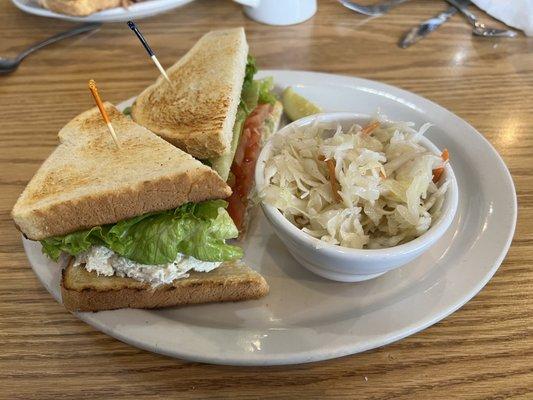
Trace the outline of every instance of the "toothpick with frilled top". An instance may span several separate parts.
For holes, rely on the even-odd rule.
[[[120,145],[117,136],[106,111],[102,101],[100,97],[96,86],[96,82],[91,78],[88,85],[96,104],[100,111],[104,121],[106,124],[116,146],[120,149]]]

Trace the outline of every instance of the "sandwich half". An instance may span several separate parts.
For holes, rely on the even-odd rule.
[[[210,166],[229,184],[233,191],[228,210],[240,232],[244,230],[249,197],[252,189],[255,164],[263,141],[276,130],[282,114],[282,106],[272,91],[273,79],[253,80],[257,70],[253,58],[248,56],[248,45],[243,27],[206,33],[178,62],[168,69],[170,84],[161,77],[138,96],[132,108],[132,118],[138,123]]]
[[[268,286],[262,277],[241,263],[242,249],[225,242],[239,234],[226,210],[227,204],[223,199],[231,195],[231,190],[215,171],[135,123],[107,102],[106,108],[119,139],[120,147],[115,145],[97,108],[84,112],[66,125],[59,133],[60,144],[39,169],[19,198],[12,211],[13,220],[28,239],[41,241],[44,253],[57,261],[63,252],[71,257],[62,279],[63,302],[69,310],[103,310],[127,307],[148,308],[206,302],[243,300],[261,297],[268,292]]]

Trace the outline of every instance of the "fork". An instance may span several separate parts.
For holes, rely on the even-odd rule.
[[[517,35],[517,31],[501,29],[493,28],[488,27],[484,24],[478,21],[476,16],[466,8],[471,4],[471,0],[445,0],[450,4],[457,8],[466,18],[473,27],[473,34],[478,36],[489,37],[514,37]]]
[[[33,52],[42,48],[48,45],[69,37],[70,37],[94,30],[100,27],[101,23],[89,23],[83,25],[77,26],[69,30],[57,34],[44,40],[34,44],[24,50],[15,57],[13,58],[8,58],[0,57],[0,75],[8,74],[15,71],[26,57]]]
[[[390,0],[384,1],[378,4],[369,6],[364,6],[349,0],[338,0],[341,4],[347,8],[360,13],[371,16],[376,16],[384,14],[388,12],[390,8],[405,2],[408,0]]]

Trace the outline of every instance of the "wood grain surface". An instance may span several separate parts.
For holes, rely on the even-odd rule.
[[[398,7],[384,17],[371,19],[353,13],[333,1],[320,1],[318,15],[303,24],[287,27],[270,27],[247,20],[236,5],[228,1],[199,1],[142,22],[142,27],[163,65],[170,65],[208,29],[245,25],[252,51],[262,68],[297,69],[347,74],[382,81],[415,92],[438,103],[465,119],[486,136],[502,155],[513,175],[518,195],[519,219],[512,247],[497,274],[476,297],[453,315],[420,333],[384,348],[325,362],[289,367],[255,368],[221,367],[187,362],[144,352],[98,332],[65,311],[45,290],[31,270],[8,212],[26,183],[55,145],[57,131],[71,118],[92,105],[86,86],[88,78],[95,78],[105,99],[116,102],[137,94],[158,75],[142,49],[124,24],[107,24],[98,32],[59,43],[29,57],[16,73],[0,78],[0,399],[118,398],[260,398],[479,399],[533,399],[532,347],[533,221],[533,38],[483,39],[471,36],[469,27],[459,15],[422,42],[404,51],[396,46],[400,34],[415,24],[445,8],[444,2],[413,0]],[[0,55],[11,56],[26,45],[72,26],[68,23],[24,14],[6,0],[0,3]],[[485,22],[491,19],[479,12]]]

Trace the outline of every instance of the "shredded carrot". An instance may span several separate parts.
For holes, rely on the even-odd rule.
[[[373,122],[362,128],[362,129],[361,133],[369,135],[376,129],[380,126],[380,122],[379,121],[375,121]]]
[[[436,183],[439,181],[444,171],[444,167],[442,165],[441,167],[435,168],[433,171],[433,182]],[[441,155],[441,157],[444,163],[448,162],[449,158],[449,153],[447,149],[444,149],[444,150]]]
[[[439,181],[444,171],[444,167],[439,167],[433,170],[433,182],[436,183]]]
[[[336,178],[335,171],[336,164],[334,160],[332,159],[329,159],[325,160],[328,171],[331,187],[336,202],[341,203],[342,199],[339,193],[338,193],[340,189],[340,186]]]
[[[444,149],[441,155],[441,157],[445,163],[446,162],[449,160],[449,154],[448,149]]]
[[[382,179],[386,179],[387,177],[383,169],[381,169],[379,174]]]

